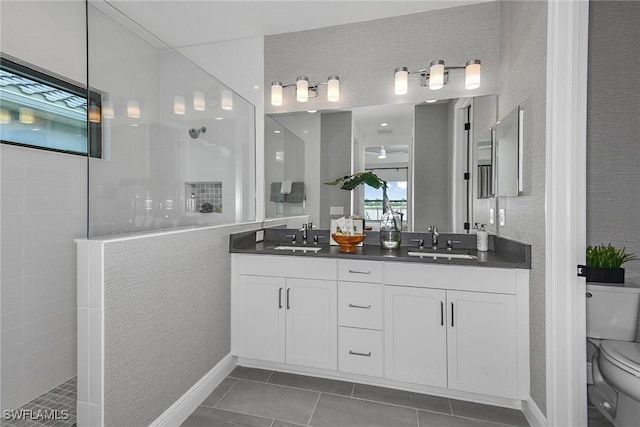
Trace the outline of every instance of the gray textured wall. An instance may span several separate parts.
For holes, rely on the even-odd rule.
[[[418,77],[412,76],[408,95],[396,96],[393,92],[393,76],[396,67],[405,66],[412,70],[427,68],[433,59],[443,59],[447,65],[464,65],[468,59],[482,59],[482,87],[472,91],[464,90],[464,72],[453,71],[449,83],[435,94],[440,99],[456,98],[462,96],[491,94],[496,92],[498,44],[498,2],[488,2],[479,4],[330,27],[306,31],[265,36],[265,87],[270,87],[271,81],[277,80],[287,84],[294,83],[296,76],[302,75],[325,82],[328,75],[338,74],[341,80],[340,102],[333,103],[326,100],[326,87],[321,87],[319,97],[306,103],[295,102],[294,88],[285,88],[285,99],[282,107],[273,107],[270,102],[270,92],[265,90],[265,112],[269,113],[307,110],[311,108],[324,109],[335,109],[403,102],[417,104],[435,96],[431,90],[419,86]]]
[[[640,217],[640,170],[638,166],[640,159],[640,84],[640,24],[640,2],[634,1],[590,1],[587,128],[587,244],[611,243],[616,246],[623,246],[640,256],[640,229],[637,222]],[[640,284],[640,260],[625,264],[627,278]]]
[[[342,190],[337,187],[324,185],[324,183],[333,181],[339,177],[351,174],[352,112],[342,112],[340,113],[323,113],[321,117],[321,157],[320,161],[321,167],[320,178],[320,227],[328,230],[331,218],[338,218],[342,215],[330,215],[330,207],[342,206],[344,210],[344,216],[349,216],[350,212],[351,195],[349,191]]]
[[[414,186],[414,230],[427,230],[429,226],[434,225],[443,230],[451,230],[450,191],[451,162],[449,161],[451,148],[449,130],[449,103],[429,105],[419,105],[415,107],[414,177],[414,181],[421,184]]]
[[[138,239],[105,244],[105,370],[104,375],[105,425],[113,426],[149,425],[230,352],[230,256],[228,252],[228,235],[232,233],[257,228],[254,224],[210,229],[192,230],[175,234],[147,236]]]
[[[519,104],[524,110],[524,190],[519,197],[497,199],[497,207],[506,210],[506,227],[488,228],[503,236],[532,244],[532,268],[530,274],[530,362],[531,396],[542,412],[546,413],[545,260],[545,170],[546,138],[546,78],[547,30],[547,3],[538,1],[500,1],[500,65],[498,97],[498,115],[500,119]]]

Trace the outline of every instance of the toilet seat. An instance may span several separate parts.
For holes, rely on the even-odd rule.
[[[630,342],[610,340],[602,340],[600,347],[601,356],[614,365],[628,373],[637,377],[640,377],[640,343],[636,342]]]

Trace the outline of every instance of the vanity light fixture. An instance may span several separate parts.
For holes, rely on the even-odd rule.
[[[315,98],[318,94],[318,87],[321,85],[327,85],[327,99],[330,103],[339,101],[340,83],[339,76],[333,75],[328,77],[326,83],[311,81],[307,76],[297,76],[295,84],[284,84],[280,81],[273,81],[271,84],[271,104],[274,106],[282,106],[284,98],[284,88],[296,86],[296,100],[299,102],[308,102],[309,98]]]
[[[136,118],[134,119],[140,118],[141,112],[140,105],[138,101],[133,100],[129,100],[128,102],[127,100],[127,116],[130,118]]]
[[[114,119],[115,115],[114,107],[111,101],[104,101],[102,104],[102,117],[106,119]]]
[[[233,94],[231,90],[222,90],[221,95],[221,108],[226,111],[230,111],[233,110]]]
[[[193,109],[196,111],[205,111],[206,109],[205,93],[201,91],[194,91],[193,94]]]
[[[465,88],[469,90],[480,87],[481,69],[481,61],[477,59],[467,61],[466,66],[445,66],[444,60],[435,60],[431,62],[429,68],[426,68],[414,71],[409,71],[407,67],[399,67],[395,69],[395,95],[405,95],[408,90],[408,79],[410,74],[417,74],[421,75],[420,86],[427,86],[432,90],[437,90],[442,88],[448,81],[450,70],[465,69]]]
[[[173,110],[175,115],[185,115],[186,112],[185,97],[181,96],[174,96]]]

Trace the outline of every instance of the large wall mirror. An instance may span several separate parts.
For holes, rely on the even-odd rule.
[[[517,106],[496,124],[495,153],[495,163],[496,168],[495,179],[496,195],[508,197],[518,196],[522,188],[521,164],[523,131],[522,128],[523,111]]]
[[[382,211],[382,193],[369,187],[360,187],[350,192],[322,184],[338,177],[369,169],[389,183],[389,197],[393,205],[403,215],[403,229],[410,231],[425,231],[432,224],[442,231],[464,232],[466,226],[473,223],[472,215],[477,183],[477,142],[496,122],[497,98],[494,94],[474,98],[442,100],[431,103],[385,105],[353,108],[349,110],[287,113],[267,115],[266,123],[276,123],[303,141],[305,202],[294,211],[309,215],[310,221],[322,228],[329,228],[330,219],[342,216],[362,215],[375,230]],[[271,200],[271,192],[277,190],[276,176],[270,170],[276,163],[266,158],[265,171],[267,198],[266,218],[287,213],[287,206],[279,210]],[[271,140],[273,131],[267,125],[265,141]]]

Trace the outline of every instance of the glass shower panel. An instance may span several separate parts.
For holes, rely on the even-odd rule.
[[[255,118],[253,106],[200,68],[104,2],[90,2],[88,13],[88,77],[90,89],[102,95],[101,125],[103,146],[102,158],[89,158],[89,238],[192,226],[206,226],[255,220]]]

